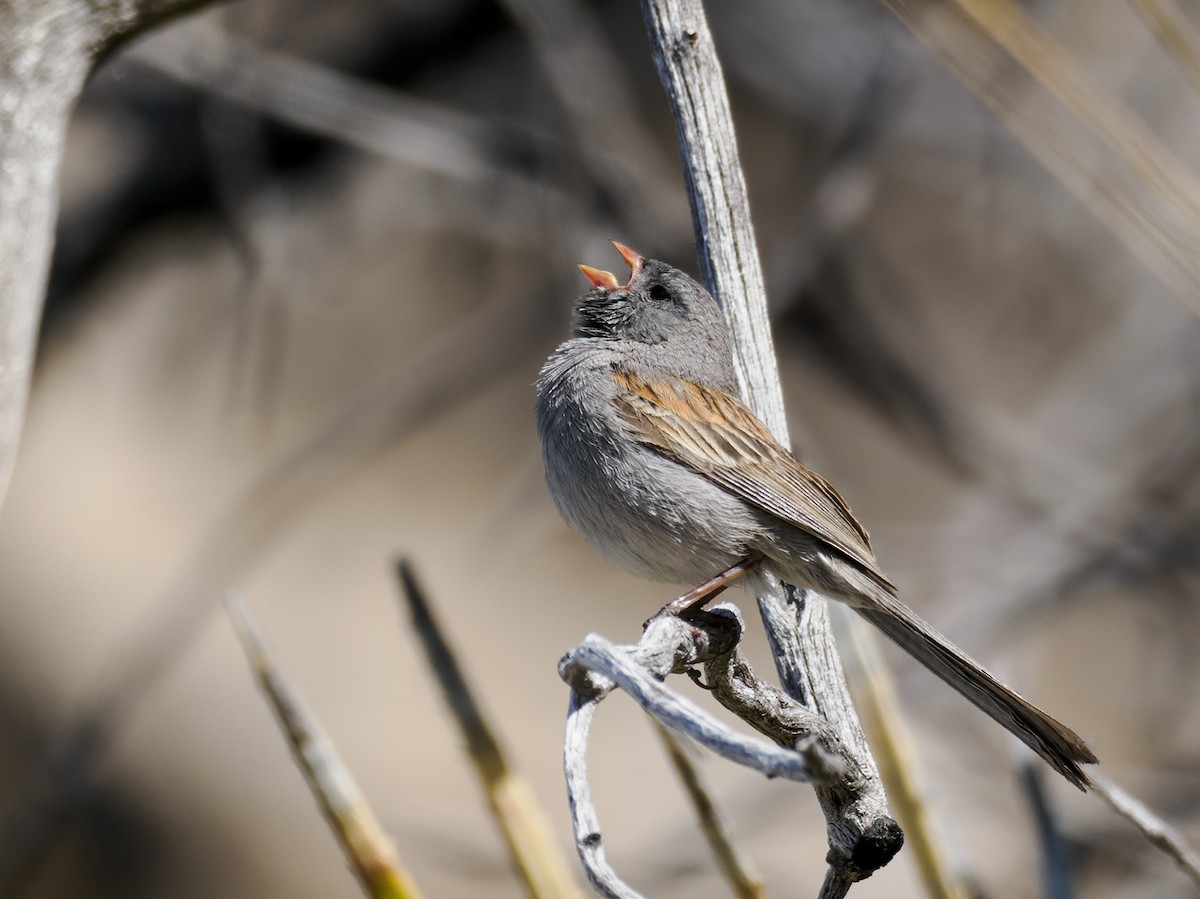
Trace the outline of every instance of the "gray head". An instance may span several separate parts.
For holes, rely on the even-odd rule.
[[[664,373],[683,377],[728,391],[736,389],[726,320],[714,299],[702,286],[685,273],[659,260],[647,260],[631,249],[614,241],[614,245],[632,269],[628,283],[621,285],[611,273],[586,266],[579,267],[593,286],[576,304],[573,336],[617,341],[641,361],[662,369]]]

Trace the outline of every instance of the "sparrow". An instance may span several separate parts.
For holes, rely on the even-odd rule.
[[[697,583],[729,569],[748,570],[752,588],[768,576],[844,603],[1027,745],[1080,790],[1091,785],[1082,765],[1097,761],[1081,737],[998,680],[907,607],[877,561],[867,533],[834,487],[791,453],[739,399],[727,322],[714,298],[686,273],[613,241],[632,272],[624,285],[610,272],[580,265],[592,287],[576,301],[572,336],[552,353],[537,378],[536,415],[548,488],[561,515],[600,555],[637,576],[676,583]]]

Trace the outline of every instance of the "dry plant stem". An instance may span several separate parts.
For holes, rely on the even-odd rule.
[[[674,629],[671,618],[654,621],[635,648],[620,647],[597,635],[590,635],[560,662],[560,675],[572,688],[599,701],[617,687],[630,695],[642,708],[665,725],[688,736],[727,760],[750,767],[768,777],[781,777],[800,782],[810,782],[840,773],[844,765],[815,740],[798,747],[800,751],[783,750],[733,731],[711,715],[663,685],[656,660],[671,662],[665,673],[683,673],[689,666],[707,657],[710,638],[705,627],[694,627],[674,618],[687,631]],[[763,707],[764,716],[774,710]]]
[[[828,871],[826,877],[818,894],[818,899],[844,899],[848,894],[851,888],[856,881],[840,873],[832,867]]]
[[[0,499],[7,486],[22,428],[57,218],[60,164],[71,112],[97,57],[128,35],[202,5],[200,0],[8,0],[0,4]]]
[[[407,359],[362,391],[275,466],[269,467],[211,530],[167,594],[112,655],[108,668],[98,677],[91,696],[57,736],[46,755],[43,774],[10,803],[0,827],[0,895],[36,863],[70,819],[70,812],[87,790],[127,712],[156,685],[162,672],[180,655],[226,585],[242,580],[257,560],[320,498],[355,474],[380,451],[477,391],[479,384],[490,382],[549,336],[548,317],[538,304],[524,299],[515,305],[497,299],[434,340],[414,358]]]
[[[1159,0],[1127,0],[1131,5],[1143,16],[1164,48],[1191,81],[1194,88],[1200,89],[1200,54],[1197,53],[1193,38],[1186,33],[1187,26],[1169,9]]]
[[[1139,801],[1130,795],[1110,779],[1097,772],[1090,772],[1094,791],[1118,814],[1127,820],[1153,845],[1173,860],[1176,865],[1200,888],[1200,856],[1184,840],[1179,832],[1153,813]]]
[[[151,68],[182,83],[198,87],[297,127],[383,158],[470,183],[501,178],[530,193],[564,206],[569,200],[499,161],[505,152],[547,142],[547,138],[522,129],[505,128],[442,105],[410,97],[229,34],[208,23],[198,22],[153,37],[125,51],[124,58]]]
[[[769,323],[764,285],[724,79],[700,0],[643,0],[642,6],[654,57],[675,118],[703,278],[723,308],[731,327],[738,378],[745,400],[784,445],[790,444]],[[851,702],[829,624],[825,601],[814,594],[792,603],[779,589],[758,599],[779,671],[788,694],[829,720],[853,758],[854,784],[844,783],[836,793],[829,787],[818,787],[818,797],[826,815],[830,842],[830,863],[840,879],[862,879],[891,859],[902,843],[902,833],[888,814],[883,787]]]
[[[702,4],[697,0],[643,0],[642,6],[652,51],[675,119],[703,282],[722,306],[733,332],[735,367],[743,396],[779,439],[788,444],[784,405],[770,332],[764,282],[724,79]]]
[[[1011,132],[1188,307],[1200,314],[1200,180],[1162,145],[1132,112],[1098,88],[1062,46],[1049,35],[1013,0],[885,0],[886,4],[997,114]]]
[[[812,591],[788,589],[788,596],[773,592],[757,597],[763,620],[769,623],[767,635],[784,689],[828,722],[857,762],[857,777],[817,789],[817,798],[826,817],[830,850],[827,856],[837,880],[861,880],[889,862],[903,845],[904,835],[896,821],[890,816],[880,776],[855,713],[833,640],[816,640],[817,635],[831,634],[828,603]],[[837,672],[837,679],[829,678],[830,670]]]
[[[719,868],[738,899],[760,899],[764,894],[764,886],[749,860],[745,858],[733,840],[733,827],[727,820],[716,803],[715,798],[689,753],[689,748],[680,737],[655,721],[655,729],[663,743],[670,761],[692,804],[702,831]]]
[[[929,899],[967,899],[969,892],[947,863],[945,843],[936,834],[929,807],[923,799],[918,776],[919,768],[889,670],[883,665],[877,638],[872,630],[860,626],[848,629],[852,650],[844,654],[852,688],[866,731],[870,736],[875,755],[888,788],[892,806],[904,830],[906,844],[911,851]]]
[[[316,718],[303,702],[295,688],[267,649],[258,624],[244,601],[230,597],[227,608],[251,666],[287,740],[297,765],[301,770],[322,812],[342,847],[349,866],[367,895],[376,899],[419,899],[420,894],[407,872],[399,865],[394,848]]]
[[[591,797],[586,765],[586,752],[591,726],[600,697],[588,698],[576,691],[571,690],[564,739],[564,769],[567,793],[576,847],[588,880],[595,892],[609,899],[642,899],[641,895],[624,883],[607,861],[598,816]]]
[[[436,677],[466,743],[466,749],[480,779],[490,810],[500,829],[514,867],[524,883],[529,895],[535,899],[581,896],[552,832],[546,815],[525,778],[511,766],[463,673],[457,659],[442,632],[408,562],[402,559],[398,564],[398,577],[407,602],[413,625],[426,653],[430,667]]]
[[[613,689],[621,688],[658,721],[728,759],[751,767],[769,777],[779,776],[802,782],[840,777],[849,761],[832,750],[838,746],[799,728],[788,750],[736,733],[661,683],[669,673],[678,673],[735,651],[743,629],[735,608],[720,606],[692,623],[670,615],[650,620],[637,646],[617,646],[594,634],[559,662],[559,675],[572,687],[564,744],[564,767],[576,846],[590,882],[602,896],[635,897],[639,895],[624,883],[606,861],[598,817],[591,800],[586,767],[587,740],[596,707]],[[798,720],[812,720],[811,715],[787,696],[764,694],[758,698],[754,717],[761,722],[784,717],[791,722],[758,726],[783,733]],[[713,669],[709,685],[716,694],[727,689],[719,670]],[[737,693],[736,684],[727,690]]]

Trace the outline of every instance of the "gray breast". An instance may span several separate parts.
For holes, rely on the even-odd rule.
[[[616,356],[599,341],[575,340],[563,345],[545,365],[538,382],[538,420],[548,487],[563,517],[603,556],[636,576],[691,585],[713,576],[746,555],[746,547],[762,533],[759,515],[713,482],[635,441],[611,405],[616,389],[610,370]]]

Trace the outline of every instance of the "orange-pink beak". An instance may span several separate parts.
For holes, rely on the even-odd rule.
[[[593,286],[606,290],[613,290],[629,286],[634,278],[639,274],[645,262],[645,258],[629,247],[614,240],[611,242],[631,269],[631,274],[629,280],[625,285],[621,285],[612,273],[585,265],[580,264],[579,269]]]

